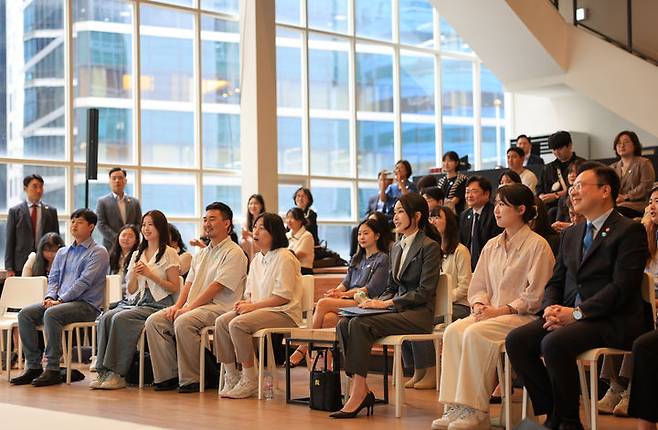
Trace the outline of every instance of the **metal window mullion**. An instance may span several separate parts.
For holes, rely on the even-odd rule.
[[[141,9],[140,2],[133,2],[133,41],[132,45],[133,53],[133,66],[132,70],[133,76],[133,97],[134,101],[133,114],[133,143],[134,153],[133,160],[136,164],[136,168],[134,189],[135,197],[141,201],[142,197],[141,190],[141,168],[142,163],[141,150],[142,146],[141,141],[141,34],[140,30],[141,22]]]
[[[440,19],[438,11],[434,5],[433,10],[434,44],[436,49],[440,52],[434,56],[435,64],[435,89],[434,93],[435,99],[435,148],[436,152],[435,157],[435,166],[441,166],[444,151],[443,147],[442,134],[442,82],[441,75],[442,71],[441,64],[441,59],[442,53],[440,50]]]
[[[475,61],[472,68],[473,78],[473,90],[474,130],[475,146],[474,150],[475,166],[475,170],[481,170],[482,162],[482,141],[481,118],[481,96],[480,73],[480,61]]]
[[[195,101],[195,115],[194,146],[196,153],[196,166],[198,170],[195,175],[197,184],[196,189],[196,194],[195,215],[200,216],[201,209],[200,208],[203,204],[203,172],[202,129],[203,125],[202,114],[202,63],[201,18],[201,14],[197,11],[194,16],[194,38],[193,42],[194,56],[194,79],[196,84],[194,93]]]
[[[74,114],[74,85],[73,34],[73,17],[72,6],[73,0],[63,0],[62,5],[64,8],[64,64],[65,86],[65,146],[67,153],[65,160],[65,212],[70,213],[74,211],[74,180],[75,170],[72,165],[74,158],[74,123],[75,119]]]
[[[310,83],[309,78],[310,74],[309,63],[309,46],[308,41],[309,37],[308,26],[308,12],[307,1],[302,1],[302,14],[304,21],[304,29],[302,33],[302,46],[301,50],[302,66],[302,110],[303,114],[302,121],[303,128],[302,139],[303,139],[302,146],[303,149],[302,154],[304,158],[304,172],[306,175],[305,186],[310,187],[311,165],[311,134],[310,125],[311,121],[310,116]]]

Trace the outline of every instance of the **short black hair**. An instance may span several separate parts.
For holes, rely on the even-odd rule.
[[[434,199],[434,200],[441,201],[445,199],[445,195],[442,188],[439,188],[438,186],[434,186],[432,187],[428,187],[423,189],[422,191],[422,195],[426,195]]]
[[[521,184],[523,182],[522,181],[519,174],[513,171],[508,169],[509,170],[504,170],[500,175],[499,177],[498,184],[500,184],[502,180],[502,178],[506,176],[507,177],[515,183]]]
[[[570,133],[566,131],[558,131],[550,136],[548,140],[548,147],[552,150],[557,149],[568,146],[568,145],[572,144],[572,141]]]
[[[400,164],[401,164],[404,166],[407,173],[407,178],[409,178],[411,177],[413,172],[412,169],[411,165],[409,162],[409,161],[403,159],[396,162],[395,165],[396,166]]]
[[[110,176],[114,173],[117,172],[121,172],[126,179],[127,175],[127,171],[124,169],[120,167],[115,167],[109,170],[108,176]]]
[[[272,244],[270,250],[273,250],[281,248],[288,248],[289,244],[282,218],[276,214],[267,212],[263,212],[257,216],[254,222],[254,226],[261,218],[263,222],[263,227],[272,237]]]
[[[528,136],[524,134],[520,134],[516,139],[517,144],[519,140],[522,139],[527,139],[529,143],[532,143],[531,138]]]
[[[526,224],[537,216],[537,208],[535,204],[535,197],[531,190],[526,185],[515,183],[497,189],[497,197],[506,205],[517,207],[522,205],[525,207],[525,211],[521,217]]]
[[[418,189],[423,194],[423,190],[429,188],[438,186],[438,182],[435,175],[431,174],[429,174],[420,178],[417,185]]]
[[[227,220],[231,222],[227,233],[230,234],[233,230],[233,213],[230,207],[226,204],[222,202],[213,202],[206,206],[205,210],[208,211],[213,210],[217,210],[221,212],[223,220]]]
[[[445,153],[442,158],[442,161],[445,161],[447,159],[454,161],[458,163],[460,162],[459,155],[454,151],[449,151]]]
[[[520,147],[516,146],[515,147],[511,147],[507,149],[506,154],[509,154],[510,152],[514,152],[522,158],[526,157],[525,156],[525,153]]]
[[[72,220],[78,218],[82,218],[90,224],[96,225],[98,220],[97,216],[94,211],[86,208],[76,209],[71,215],[70,218]]]
[[[484,192],[488,192],[490,196],[491,195],[493,188],[491,182],[487,179],[482,176],[475,175],[475,176],[470,177],[467,181],[466,185],[467,187],[471,184],[475,182],[477,182],[479,186]]]
[[[577,173],[579,175],[583,172],[590,170],[596,175],[598,186],[608,185],[611,189],[611,196],[613,204],[615,204],[620,190],[620,179],[614,169],[599,162],[593,161],[586,161],[579,166]]]
[[[314,201],[313,196],[309,188],[304,187],[300,187],[294,192],[293,197],[293,202],[296,206],[296,197],[299,192],[303,192],[306,196],[309,201],[307,208],[302,208],[305,210],[312,206]]]
[[[31,181],[35,180],[39,181],[43,186],[44,182],[44,181],[43,177],[37,174],[32,174],[24,177],[23,182],[24,187],[27,187],[30,183]]]

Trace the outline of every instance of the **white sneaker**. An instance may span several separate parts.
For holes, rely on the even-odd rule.
[[[102,384],[105,380],[107,378],[108,374],[107,372],[103,373],[97,373],[96,377],[90,381],[89,386],[90,389],[100,389]]]
[[[618,404],[614,407],[613,414],[619,417],[628,417],[629,397],[629,389],[623,391],[621,395],[621,399]]]
[[[110,390],[125,388],[127,386],[126,379],[117,374],[113,372],[108,372],[108,375],[102,383],[99,388],[101,389]]]
[[[224,376],[223,386],[221,388],[218,393],[219,397],[224,397],[227,392],[231,391],[239,383],[240,379],[240,373],[236,371],[232,374],[226,372]]]
[[[464,410],[460,417],[449,424],[448,430],[490,430],[490,421],[489,414],[485,412],[470,408],[464,408]]]
[[[598,411],[603,414],[612,414],[616,405],[621,401],[622,397],[622,392],[615,390],[611,386],[607,391],[605,395],[602,399],[598,401]]]
[[[248,379],[243,377],[235,386],[234,388],[226,392],[222,397],[236,399],[240,399],[252,397],[257,394],[258,390],[258,383],[257,379]]]
[[[90,372],[96,372],[97,370],[97,357],[92,355],[90,363],[90,369],[89,367]]]
[[[446,409],[442,417],[434,420],[431,426],[432,430],[443,430],[447,429],[450,423],[451,423],[460,417],[463,411],[463,407],[456,405],[447,405]]]

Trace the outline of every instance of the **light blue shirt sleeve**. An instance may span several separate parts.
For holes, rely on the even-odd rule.
[[[61,273],[66,259],[66,251],[68,248],[64,247],[59,249],[54,259],[49,273],[48,280],[48,287],[47,292],[45,297],[56,299],[58,295],[59,287],[59,281],[61,277]]]
[[[107,251],[100,246],[96,246],[90,250],[85,258],[86,259],[85,266],[80,275],[66,291],[63,291],[59,298],[63,302],[69,302],[79,300],[87,301],[90,295],[96,296],[98,294],[102,295],[105,276],[108,270],[109,262],[109,257]],[[93,291],[97,289],[101,291]]]

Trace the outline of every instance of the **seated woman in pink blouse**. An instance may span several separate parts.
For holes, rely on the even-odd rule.
[[[521,184],[511,184],[498,189],[494,212],[498,226],[505,229],[500,235],[491,239],[484,247],[469,287],[468,300],[472,310],[471,316],[457,321],[448,326],[444,336],[440,396],[439,401],[446,406],[444,415],[432,423],[432,429],[464,430],[489,428],[489,400],[496,382],[496,368],[499,352],[508,332],[531,321],[539,310],[543,297],[544,288],[552,273],[555,260],[549,244],[540,236],[532,231],[528,224],[536,215],[534,197],[529,188]]]

